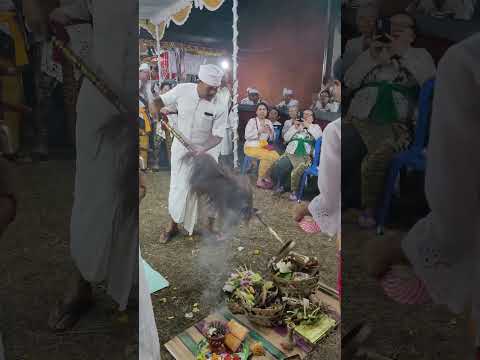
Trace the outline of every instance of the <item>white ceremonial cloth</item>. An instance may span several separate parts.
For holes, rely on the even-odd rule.
[[[143,260],[142,260],[139,249],[139,360],[161,360],[159,339],[152,305],[150,292],[145,273]]]
[[[337,119],[326,126],[323,132],[319,169],[318,186],[320,194],[313,199],[309,205],[309,210],[315,220],[320,227],[322,232],[332,236],[340,232],[341,228],[341,119]]]
[[[425,283],[431,296],[436,303],[448,305],[451,310],[457,313],[463,312],[469,303],[473,306],[473,313],[477,329],[477,343],[480,326],[480,165],[480,153],[478,149],[478,134],[480,134],[480,104],[477,97],[480,92],[480,35],[477,34],[450,48],[440,62],[436,82],[431,123],[429,146],[427,150],[426,194],[431,212],[414,226],[403,241],[403,248],[416,273]]]
[[[99,129],[119,112],[104,98],[88,80],[84,78],[77,105],[78,118],[76,132],[76,141],[77,151],[74,200],[71,221],[71,252],[73,260],[84,278],[91,283],[106,281],[108,294],[118,303],[121,310],[125,309],[132,288],[138,281],[138,214],[121,215],[121,205],[117,191],[113,185],[117,178],[117,149],[105,146],[96,154],[99,141]],[[69,14],[74,18],[85,18],[92,14],[94,33],[88,64],[104,78],[115,91],[131,101],[130,107],[135,110],[138,97],[138,59],[137,48],[131,46],[138,42],[138,27],[131,20],[138,12],[136,3],[127,1],[123,2],[109,0],[98,2],[77,1],[77,7],[71,6]],[[130,87],[132,93],[124,93]]]
[[[196,145],[203,146],[211,135],[222,138],[225,133],[227,115],[224,107],[214,102],[210,102],[199,97],[196,84],[189,83],[179,85],[161,96],[163,103],[167,106],[175,105],[178,110],[177,129],[190,141]],[[198,216],[198,198],[189,191],[189,179],[192,165],[182,159],[188,151],[178,140],[174,139],[171,151],[171,174],[168,206],[170,215],[175,222],[182,225],[191,236]],[[218,161],[217,149],[213,148],[209,153]]]

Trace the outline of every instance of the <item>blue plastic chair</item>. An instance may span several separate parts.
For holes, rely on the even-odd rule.
[[[316,139],[315,145],[314,156],[313,161],[310,167],[305,170],[303,174],[300,182],[300,186],[299,190],[297,194],[297,199],[299,203],[303,199],[304,190],[310,176],[314,176],[318,177],[319,171],[318,169],[320,161],[320,154],[321,150],[322,138]]]
[[[396,181],[400,173],[401,169],[407,167],[419,171],[426,171],[426,159],[424,151],[427,145],[432,104],[435,82],[433,78],[424,83],[421,89],[419,99],[419,109],[414,142],[408,150],[401,152],[395,156],[391,163],[384,192],[384,198],[382,207],[377,211],[377,234],[380,235],[384,233],[384,227],[390,210],[391,202],[394,193]]]

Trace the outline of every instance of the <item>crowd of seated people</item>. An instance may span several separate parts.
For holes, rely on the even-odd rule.
[[[316,144],[322,137],[323,131],[316,118],[315,112],[312,108],[300,109],[298,100],[287,109],[288,119],[281,123],[280,118],[282,110],[277,107],[271,108],[263,101],[256,105],[256,116],[249,120],[245,129],[244,155],[250,158],[258,160],[259,164],[256,186],[262,189],[271,190],[276,194],[289,193],[288,198],[292,201],[300,201],[298,194],[302,177],[305,170],[312,166],[315,155]],[[341,86],[339,81],[331,81],[320,93],[327,97],[329,103],[336,103],[340,107],[341,98],[339,94]],[[289,104],[285,98],[281,105]],[[277,133],[279,137],[275,138]]]
[[[435,76],[436,69],[434,61],[426,49],[415,47],[416,27],[414,18],[406,13],[399,13],[387,18],[376,18],[377,12],[373,7],[359,12],[357,19],[362,34],[358,41],[363,45],[362,51],[350,50],[348,61],[344,66],[345,104],[348,108],[345,113],[342,126],[343,139],[342,162],[342,197],[345,207],[359,207],[363,210],[357,221],[361,227],[370,228],[376,225],[376,213],[383,198],[386,178],[391,161],[396,154],[408,148],[413,141],[420,89],[425,82]],[[350,49],[357,47],[350,45]]]

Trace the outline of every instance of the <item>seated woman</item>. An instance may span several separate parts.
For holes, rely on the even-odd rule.
[[[291,106],[293,107],[289,107],[288,110],[289,119],[284,122],[282,130],[282,137],[284,137],[285,133],[292,127],[294,122],[299,119],[299,110],[297,106]]]
[[[296,195],[299,189],[300,181],[304,171],[311,165],[314,149],[315,141],[322,136],[322,131],[320,126],[314,123],[315,116],[312,110],[305,110],[303,114],[303,119],[294,121],[295,122],[284,135],[284,139],[287,144],[285,153],[273,166],[271,171],[273,183],[277,185],[276,192],[282,192],[289,187],[291,192],[290,197],[291,201],[297,201]]]
[[[435,75],[435,67],[432,57],[425,49],[411,47],[415,37],[414,28],[414,20],[407,14],[399,14],[391,17],[391,34],[376,34],[369,50],[363,53],[345,74],[345,84],[349,90],[354,90],[345,120],[344,127],[349,127],[360,141],[346,141],[347,152],[360,152],[361,149],[348,148],[350,143],[359,143],[366,148],[366,154],[361,161],[361,186],[362,206],[366,210],[359,218],[359,224],[363,227],[375,227],[374,211],[377,207],[377,203],[383,194],[386,174],[393,156],[400,151],[404,150],[411,144],[414,126],[414,114],[417,104],[419,87],[427,80]]]
[[[264,103],[259,103],[256,108],[256,118],[250,119],[246,126],[245,133],[245,138],[244,151],[245,155],[256,159],[260,160],[257,183],[255,184],[259,187],[265,189],[271,189],[273,185],[271,180],[268,175],[268,171],[272,165],[279,157],[278,153],[267,143],[274,140],[274,129],[271,121],[267,119],[268,111],[268,106]]]

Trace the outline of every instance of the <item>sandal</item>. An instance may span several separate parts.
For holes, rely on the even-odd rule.
[[[269,190],[273,187],[273,184],[264,179],[260,179],[262,180],[258,180],[256,184],[257,187],[262,189]]]
[[[321,232],[321,230],[320,226],[316,223],[312,217],[306,216],[299,223],[300,228],[304,231],[309,234],[316,234]]]

